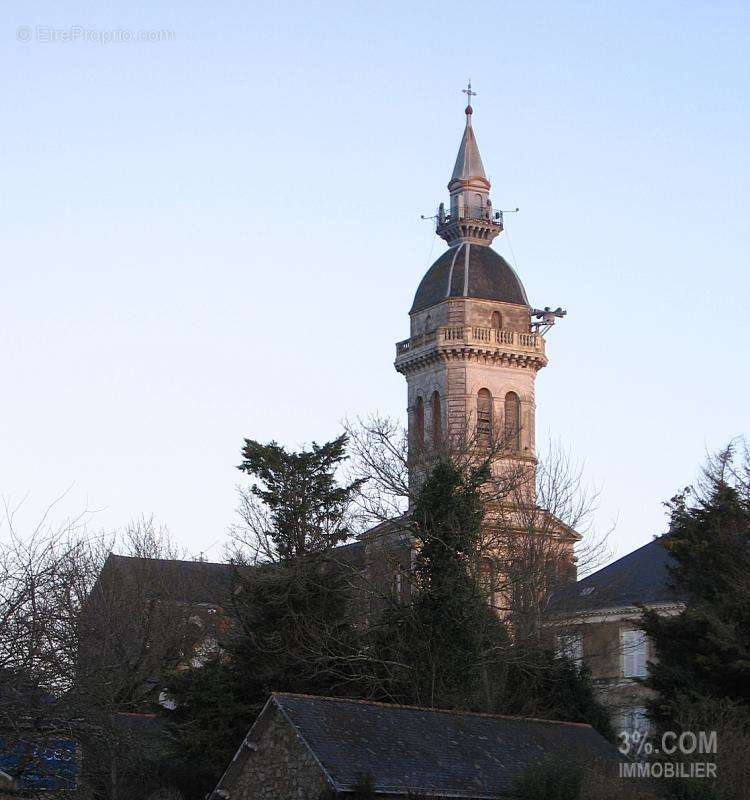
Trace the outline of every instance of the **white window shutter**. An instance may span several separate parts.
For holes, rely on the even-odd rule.
[[[580,666],[582,662],[582,636],[579,632],[575,634],[561,635],[557,636],[556,648],[558,656],[564,656],[569,658]]]
[[[646,644],[645,633],[640,630],[623,630],[621,633],[621,652],[622,650],[623,677],[645,677],[647,673],[646,664]]]

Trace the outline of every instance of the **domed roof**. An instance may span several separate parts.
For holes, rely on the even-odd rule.
[[[450,297],[471,297],[523,305],[529,305],[522,283],[513,269],[502,257],[489,247],[470,243],[463,243],[449,249],[436,260],[424,276],[417,290],[410,313],[416,313]]]

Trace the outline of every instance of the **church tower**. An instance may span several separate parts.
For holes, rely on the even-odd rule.
[[[408,421],[410,448],[421,449],[441,440],[455,443],[474,436],[477,443],[498,448],[499,456],[493,469],[503,469],[502,465],[527,468],[532,496],[535,458],[535,380],[538,371],[548,364],[540,328],[564,312],[547,312],[545,322],[535,324],[532,318],[541,314],[530,306],[520,278],[506,260],[489,246],[503,231],[503,212],[494,210],[490,196],[491,185],[485,173],[473,127],[472,91],[469,83],[465,127],[448,187],[450,199],[448,208],[441,202],[436,215],[436,233],[448,243],[448,249],[435,261],[419,283],[410,312],[410,337],[396,344],[395,369],[406,377],[408,388]]]

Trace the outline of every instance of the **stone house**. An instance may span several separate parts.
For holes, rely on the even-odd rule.
[[[589,725],[400,706],[364,701],[274,693],[248,733],[209,800],[321,800],[325,798],[349,796],[366,781],[379,797],[395,799],[409,797],[482,799],[506,798],[517,775],[547,758],[572,759],[581,756],[589,763],[599,760],[610,764],[619,761],[617,750]]]
[[[625,732],[646,731],[648,727],[645,705],[652,693],[639,681],[647,675],[647,664],[656,658],[649,641],[638,625],[644,607],[665,615],[678,614],[684,609],[686,598],[677,593],[671,585],[668,569],[672,560],[667,550],[654,540],[552,596],[548,611],[547,632],[558,652],[589,666],[599,697],[611,712],[616,730]]]

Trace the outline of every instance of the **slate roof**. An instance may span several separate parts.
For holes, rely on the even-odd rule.
[[[141,579],[146,579],[158,593],[159,586],[169,586],[171,591],[175,590],[182,595],[181,599],[185,602],[196,604],[221,605],[231,588],[235,567],[231,564],[197,561],[142,558],[110,554],[105,565],[105,570],[110,570],[120,573],[124,576],[138,574]]]
[[[373,779],[377,793],[403,795],[413,792],[448,798],[500,798],[505,796],[518,774],[548,756],[572,757],[579,753],[589,761],[598,758],[615,761],[618,757],[615,747],[588,725],[390,705],[372,702],[289,694],[274,694],[265,709],[275,706],[292,725],[325,771],[335,791],[351,791],[365,774]]]
[[[223,605],[232,589],[237,568],[232,564],[200,561],[146,558],[116,555],[112,553],[108,558],[103,572],[115,572],[124,577],[138,573],[141,579],[147,581],[157,593],[160,587],[170,587],[170,592],[176,591],[184,602],[199,605]],[[343,561],[353,564],[363,560],[365,547],[363,541],[357,540],[337,547],[333,552]]]
[[[525,290],[518,276],[505,259],[488,246],[469,243],[462,243],[449,249],[438,258],[429,269],[419,284],[410,313],[416,313],[448,298],[465,296],[528,306]]]
[[[557,612],[564,611],[583,612],[615,607],[631,607],[640,604],[683,603],[686,598],[672,587],[668,568],[675,561],[657,539],[641,547],[556,594],[551,598],[550,609]]]
[[[467,112],[467,123],[464,131],[451,178],[451,183],[455,180],[462,181],[477,178],[487,182],[487,179],[471,123],[471,114]]]

